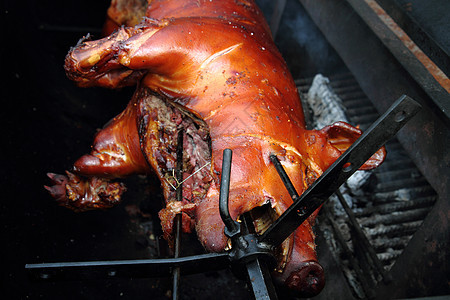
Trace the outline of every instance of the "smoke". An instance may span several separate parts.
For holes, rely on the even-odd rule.
[[[306,52],[316,61],[324,61],[329,55],[328,46],[327,42],[318,29],[306,13],[305,11],[294,5],[293,1],[288,1],[283,17],[283,22],[285,27],[289,29],[287,31],[292,35],[284,37],[294,39],[298,46],[306,49]]]
[[[327,41],[298,0],[287,0],[286,6],[281,19],[275,42],[287,63],[294,78],[313,76],[318,73],[331,74],[341,72],[343,64],[337,54]],[[274,2],[269,0],[260,0],[256,2],[262,9],[267,20],[270,20],[274,7]]]

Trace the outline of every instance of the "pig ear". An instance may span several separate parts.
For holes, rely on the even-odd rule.
[[[344,122],[338,122],[324,128],[320,131],[325,134],[328,142],[340,152],[343,153],[361,136],[362,132],[361,130],[348,124]],[[360,168],[360,170],[367,170],[375,168],[379,166],[384,160],[386,155],[386,151],[384,146],[383,146],[364,163]]]

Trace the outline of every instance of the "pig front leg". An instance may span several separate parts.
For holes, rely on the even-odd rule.
[[[123,112],[107,124],[105,128],[98,132],[94,140],[91,153],[83,156],[75,162],[72,172],[66,172],[66,176],[50,173],[48,175],[54,185],[45,187],[61,206],[67,207],[75,211],[81,211],[111,207],[120,202],[121,195],[126,190],[125,185],[111,180],[134,174],[145,174],[149,172],[150,168],[140,148],[135,105],[138,100],[136,96]]]
[[[44,186],[56,200],[59,205],[66,207],[78,212],[87,210],[109,208],[119,203],[122,193],[127,190],[123,183],[116,182],[112,182],[108,179],[97,177],[83,178],[70,172],[66,171],[67,176],[51,173],[47,174],[54,186]]]

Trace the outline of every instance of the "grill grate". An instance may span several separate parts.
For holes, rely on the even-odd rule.
[[[410,159],[397,140],[393,139],[387,143],[386,147],[388,155],[385,161],[380,167],[373,171],[368,183],[364,184],[360,192],[353,194],[348,188],[345,197],[351,197],[353,204],[351,208],[352,213],[362,231],[366,236],[385,272],[389,271],[429,212],[437,199],[437,195]],[[337,261],[341,265],[348,282],[357,298],[371,298],[374,294],[374,289],[383,276],[375,270],[375,262],[368,256],[356,232],[347,215],[343,214],[332,202],[327,202],[319,220],[319,229],[324,235]],[[359,86],[355,78],[349,72],[329,77],[331,87],[336,95],[341,99],[351,125],[358,125],[364,131],[378,118],[379,114]],[[295,80],[300,93],[306,94],[311,86],[314,78]]]

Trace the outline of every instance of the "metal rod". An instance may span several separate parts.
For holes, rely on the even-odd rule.
[[[299,196],[296,190],[289,177],[282,166],[276,155],[272,154],[269,155],[270,159],[274,165],[281,179],[292,199],[295,203],[299,198]]]
[[[353,242],[353,254],[356,258],[358,261],[358,263],[366,277],[371,279],[370,281],[375,287],[382,277],[377,272],[373,267],[373,265],[371,262],[370,257],[368,257],[362,244],[357,242]],[[350,232],[352,241],[356,241],[357,241],[357,237],[356,239],[354,235],[354,230],[351,229]]]
[[[182,127],[178,132],[177,141],[177,149],[176,154],[177,158],[176,173],[177,185],[176,193],[177,201],[182,201],[182,192],[183,170],[183,141],[184,131]]]
[[[230,237],[238,233],[240,229],[240,225],[232,219],[229,211],[228,202],[229,191],[230,183],[231,169],[232,153],[232,149],[225,149],[223,152],[222,170],[220,187],[219,204],[219,209],[220,215],[226,227],[225,234]]]
[[[257,258],[246,263],[248,277],[256,300],[274,300],[278,299],[270,274],[269,270],[266,263],[259,258]]]
[[[392,279],[385,270],[377,256],[375,251],[366,236],[363,232],[353,213],[346,202],[341,192],[338,190],[336,194],[348,217],[352,227],[358,240],[363,248],[363,253],[369,256],[370,259],[373,263],[372,267],[381,275],[386,282],[390,282]]]
[[[338,226],[331,216],[327,204],[323,208],[326,216],[332,227],[336,239],[340,245],[344,254],[349,261],[350,265],[352,266],[356,273],[360,282],[362,288],[367,297],[371,299],[374,298],[374,290],[370,287],[369,282],[364,273],[361,269],[359,265],[352,252],[348,246]],[[373,282],[371,286],[374,286]]]
[[[177,183],[176,194],[177,201],[182,201],[182,192],[183,170],[183,139],[184,131],[182,127],[178,132],[177,143],[177,149],[176,153],[177,157],[176,174]],[[175,234],[174,245],[174,258],[178,258],[181,253],[181,236],[182,214],[180,213],[175,216],[174,221]],[[172,299],[177,300],[179,297],[180,267],[175,267],[173,271],[173,282]]]
[[[24,266],[34,280],[68,280],[91,279],[118,278],[155,278],[165,276],[169,277],[172,273],[173,267],[179,267],[184,274],[196,274],[204,272],[224,269],[228,267],[230,262],[229,253],[213,253],[183,257],[178,258],[156,259],[127,260],[109,261],[64,262],[60,263],[28,264]]]
[[[301,196],[299,200],[295,202],[261,235],[258,241],[274,246],[279,245],[318,208],[356,171],[379,149],[405,125],[407,121],[415,115],[420,110],[421,106],[416,102],[410,98],[404,95],[397,100],[380,118],[349,147],[347,151],[338,158],[333,165],[324,172],[321,177],[314,182]]]
[[[180,275],[180,269],[179,267],[175,267],[173,271],[173,284],[172,295],[172,299],[175,300],[179,299],[179,293]],[[179,222],[177,223],[182,223],[180,222]],[[178,215],[177,216],[178,218]]]
[[[259,258],[254,259],[250,260],[245,264],[247,272],[248,280],[251,286],[254,296],[256,300],[267,300],[269,299],[276,300],[277,296],[276,292],[270,273],[271,273],[265,261]],[[243,235],[255,233],[255,230],[252,218],[248,212],[240,216],[241,221],[240,226],[241,234]]]

